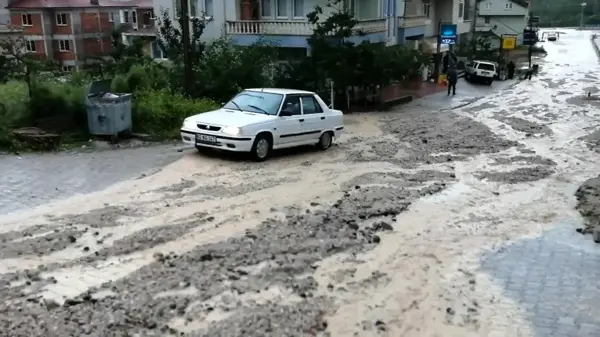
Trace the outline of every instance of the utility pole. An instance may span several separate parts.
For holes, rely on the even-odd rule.
[[[439,20],[437,28],[437,37],[436,50],[434,68],[434,83],[437,84],[439,83],[440,70],[440,66],[441,38],[441,28],[442,22],[443,21]]]
[[[535,43],[536,42],[529,44],[528,53],[528,61],[529,69],[531,69],[532,65],[532,58],[533,46]],[[533,19],[532,21],[533,14],[531,11],[530,13],[528,26],[530,31],[533,31]]]
[[[193,78],[192,77],[192,65],[190,51],[190,47],[191,43],[190,38],[190,31],[189,0],[178,0],[181,1],[181,25],[183,49],[184,67],[184,92],[186,96],[190,96]]]
[[[473,56],[476,52],[476,30],[477,20],[479,13],[479,2],[482,0],[473,0],[474,2],[474,6],[472,23],[471,32],[471,43],[473,47]]]
[[[580,30],[583,29],[584,19],[584,10],[587,5],[586,1],[581,3],[580,21]]]

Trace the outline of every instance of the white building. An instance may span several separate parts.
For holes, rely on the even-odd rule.
[[[529,12],[529,5],[528,1],[522,0],[485,0],[480,2],[478,10],[479,14],[476,23],[476,31],[480,34],[486,34],[499,39],[503,34],[517,35],[517,44],[521,45],[523,37],[523,32],[527,24]]]
[[[192,14],[205,16],[213,18],[208,24],[203,37],[208,40],[223,36],[227,36],[240,45],[249,45],[262,41],[286,48],[307,51],[307,39],[312,33],[313,26],[308,22],[306,15],[319,5],[326,9],[327,0],[189,0]],[[344,0],[344,6],[354,13],[359,22],[358,28],[365,34],[352,37],[357,42],[385,43],[388,45],[403,44],[407,43],[415,47],[422,43],[435,46],[438,27],[440,23],[457,24],[457,34],[461,35],[470,32],[473,9],[471,0]],[[154,9],[157,14],[163,9],[168,9],[173,15],[178,7],[177,0],[154,0]]]

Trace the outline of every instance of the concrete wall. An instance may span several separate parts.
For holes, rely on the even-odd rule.
[[[484,16],[527,16],[528,14],[528,9],[508,0],[483,0],[479,5],[479,15]]]
[[[4,7],[8,6],[8,0],[0,0],[0,24],[5,24],[10,22],[10,12]]]

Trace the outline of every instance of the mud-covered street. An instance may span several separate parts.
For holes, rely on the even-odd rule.
[[[261,164],[230,157],[162,149],[182,157],[159,170],[152,167],[172,161],[172,155],[151,157],[147,173],[131,171],[106,188],[24,210],[8,205],[0,223],[0,336],[212,336],[325,336],[482,337],[521,336],[554,337],[600,336],[600,247],[586,233],[600,218],[599,178],[600,148],[600,100],[585,98],[588,91],[597,92],[599,65],[587,33],[572,30],[555,43],[544,43],[549,55],[540,63],[541,73],[530,81],[494,84],[490,92],[465,84],[452,99],[441,93],[418,100],[391,111],[347,116],[344,136],[326,153],[309,150],[279,155]],[[17,192],[3,193],[8,201]],[[69,180],[59,183],[67,190]]]

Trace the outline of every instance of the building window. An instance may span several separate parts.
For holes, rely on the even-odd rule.
[[[121,23],[129,23],[129,11],[125,10],[121,11]]]
[[[155,59],[165,59],[167,58],[159,43],[155,40],[156,41],[153,41],[151,45],[152,47],[152,58]]]
[[[36,46],[34,41],[26,40],[25,43],[25,48],[27,52],[36,52]]]
[[[490,22],[490,16],[485,16],[485,18],[484,19],[486,24],[489,24]]]
[[[213,0],[205,0],[204,3],[204,8],[205,16],[212,17],[214,14],[214,7]]]
[[[22,25],[25,26],[31,26],[33,25],[32,20],[32,15],[30,14],[22,14]]]
[[[56,22],[57,26],[66,26],[67,24],[67,14],[65,13],[58,13],[56,16]]]
[[[513,6],[512,2],[507,2],[509,3],[505,3],[505,9],[507,10],[512,9],[512,4]]]
[[[460,0],[459,3],[458,12],[458,16],[461,20],[464,16],[465,6],[464,0]]]
[[[264,17],[272,17],[272,11],[271,4],[271,0],[261,0],[261,16]]]
[[[288,10],[287,3],[288,5],[288,0],[276,0],[277,8],[277,17],[280,18],[286,18],[288,15]]]
[[[70,41],[68,40],[59,40],[58,42],[59,47],[59,51],[63,52],[67,52],[71,50],[70,47]]]
[[[114,12],[109,12],[111,13],[108,13],[109,18],[109,22],[113,23],[114,21]]]
[[[427,17],[425,18],[430,18],[430,13],[431,5],[429,1],[430,0],[423,0],[423,15]]]
[[[143,25],[146,26],[150,26],[152,23],[152,13],[151,11],[147,11],[143,13],[142,22]]]
[[[132,14],[132,22],[133,24],[137,24],[137,13],[134,9],[131,14]]]
[[[73,72],[74,68],[74,66],[68,65],[63,65],[62,67],[62,71],[65,72]]]
[[[485,5],[485,9],[487,10],[491,10],[492,9],[492,5],[491,2],[487,2]]]
[[[304,7],[304,0],[293,0],[293,17],[298,18],[302,18],[305,16]]]

